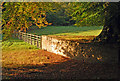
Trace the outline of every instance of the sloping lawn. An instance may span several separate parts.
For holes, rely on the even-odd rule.
[[[82,39],[91,40],[93,39],[100,34],[103,28],[102,26],[92,26],[86,27],[88,26],[82,27],[68,26],[48,26],[40,29],[36,26],[31,26],[29,30],[28,29],[28,33],[40,35],[45,35],[54,36],[55,37],[56,35],[56,38],[65,39],[66,40],[70,40],[77,41]]]
[[[16,38],[12,38],[8,40],[2,42],[2,51],[16,50],[20,50],[31,49],[38,49],[37,46],[31,45],[23,41]]]
[[[103,28],[102,26],[91,26],[89,27],[85,26],[87,27],[82,27],[68,26],[49,26],[39,29],[38,30],[36,26],[32,26],[31,29],[32,27],[31,31],[29,28],[28,33],[30,33],[40,35],[61,35],[76,36],[95,36],[99,35]]]

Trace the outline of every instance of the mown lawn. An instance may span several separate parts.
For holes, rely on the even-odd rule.
[[[48,26],[43,28],[43,26],[40,30],[37,26],[31,26],[29,30],[26,32],[39,35],[45,35],[54,36],[55,38],[55,35],[57,39],[58,38],[62,39],[69,40],[77,41],[83,39],[89,40],[93,40],[94,38],[100,34],[103,28],[103,26],[91,26],[87,27],[87,26],[82,27],[68,26]]]
[[[88,26],[82,27],[68,26],[49,26],[39,29],[38,30],[36,26],[34,26],[29,27],[33,29],[30,30],[29,28],[28,33],[30,33],[40,35],[60,35],[75,36],[95,36],[99,35],[103,28],[102,26],[94,26],[86,27]]]
[[[25,59],[22,58],[25,58],[26,55],[25,51],[26,52],[31,50],[32,52],[32,50],[35,51],[39,49],[35,46],[33,45],[31,45],[23,41],[16,38],[10,38],[9,40],[3,41],[2,42],[2,67],[6,67],[8,65],[13,66],[15,61],[16,62],[18,61],[15,59],[19,59],[19,63],[20,62]],[[17,54],[18,56],[19,57],[16,56]],[[24,54],[25,56],[23,56]]]
[[[23,41],[16,38],[10,38],[10,39],[2,42],[2,51],[16,50],[24,50],[27,49],[25,50],[30,49],[38,49],[37,46],[31,45]]]

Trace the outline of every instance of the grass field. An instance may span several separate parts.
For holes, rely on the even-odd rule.
[[[7,49],[7,51],[12,50],[22,50],[25,49],[23,50],[28,49],[38,49],[37,46],[31,45],[23,41],[16,38],[12,38],[8,40],[2,42],[2,51],[6,51]]]
[[[28,30],[28,34],[29,33],[40,35],[57,35],[57,36],[61,35],[65,36],[63,35],[72,36],[96,36],[100,34],[103,28],[102,26],[95,26],[85,27],[81,27],[67,26],[51,26],[45,27],[41,29],[36,29],[36,26],[32,26],[33,29],[32,30]]]
[[[40,35],[44,35],[55,36],[53,37],[57,36],[55,37],[61,39],[70,40],[77,41],[82,39],[91,40],[93,39],[100,34],[103,28],[102,26],[94,26],[86,27],[88,26],[82,27],[68,26],[49,26],[39,29],[35,26],[30,27],[33,29],[29,29],[28,32],[29,33]]]

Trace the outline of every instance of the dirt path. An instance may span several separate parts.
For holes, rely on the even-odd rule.
[[[106,64],[100,63],[88,63],[82,62],[78,60],[74,60],[66,58],[62,56],[42,50],[21,50],[19,51],[3,51],[2,56],[3,67],[2,70],[2,78],[5,79],[114,79],[118,78],[118,73],[119,73],[117,64],[110,64],[104,63]]]

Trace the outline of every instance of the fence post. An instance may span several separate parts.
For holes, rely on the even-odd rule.
[[[28,35],[28,44],[29,42],[29,37],[30,37],[28,33],[27,37]]]
[[[37,46],[39,49],[39,39],[38,41],[39,37],[40,36],[35,36],[37,37],[36,41],[37,39]]]
[[[23,39],[23,31],[22,33],[22,41]]]
[[[34,46],[36,44],[35,41],[35,34],[34,37]]]
[[[40,38],[40,47],[42,50],[42,35]]]
[[[25,43],[27,38],[27,33],[25,33]]]
[[[27,33],[27,43],[29,43],[29,35]]]
[[[24,37],[25,35],[25,43],[27,38],[27,33],[25,33]]]
[[[34,45],[34,35],[32,33],[32,45]]]
[[[41,36],[39,36],[39,48],[41,48]]]
[[[30,33],[30,43],[32,46],[32,35]]]
[[[23,33],[23,39],[25,42],[25,33]]]

